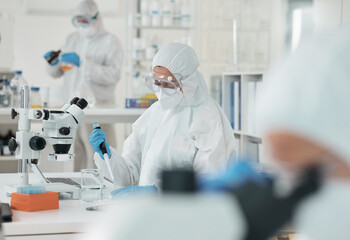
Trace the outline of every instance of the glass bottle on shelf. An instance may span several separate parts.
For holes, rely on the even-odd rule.
[[[24,86],[28,86],[28,84],[22,75],[22,71],[18,70],[14,71],[14,76],[11,80],[10,85],[12,93],[12,107],[17,108],[21,107],[20,106],[20,95],[21,87]]]
[[[156,27],[161,26],[161,19],[159,7],[159,0],[153,0],[152,6],[151,9],[152,25],[152,26]]]
[[[173,24],[173,12],[171,10],[171,3],[165,3],[162,10],[162,25],[165,27],[171,27]],[[172,0],[171,0],[169,1],[174,1]]]
[[[8,83],[7,79],[2,82],[2,89],[0,91],[0,107],[7,108],[11,106],[11,100],[12,94],[9,82]]]

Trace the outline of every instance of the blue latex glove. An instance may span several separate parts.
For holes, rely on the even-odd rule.
[[[117,189],[111,192],[112,197],[116,199],[132,197],[136,195],[141,195],[145,196],[146,195],[155,195],[158,193],[158,189],[157,188],[155,185],[150,185],[152,186],[130,186],[122,188]]]
[[[43,56],[45,59],[46,60],[55,52],[51,50],[52,51],[49,51]],[[53,62],[52,62],[49,64],[53,66],[58,64],[59,60],[57,57]]]
[[[90,134],[89,139],[91,145],[95,151],[96,152],[99,154],[102,159],[104,159],[103,155],[100,148],[100,144],[103,142],[105,142],[106,147],[109,158],[111,155],[111,153],[109,145],[106,138],[105,132],[101,129],[94,129],[94,131]]]
[[[248,182],[253,182],[262,185],[268,185],[272,183],[272,178],[268,175],[264,173],[257,172],[249,161],[237,161],[227,172],[219,176],[211,178],[201,178],[197,180],[197,186],[199,190],[204,191],[224,191],[233,190]]]
[[[80,65],[80,58],[75,52],[71,52],[69,53],[65,53],[61,55],[61,62],[71,63],[77,66],[78,68]]]

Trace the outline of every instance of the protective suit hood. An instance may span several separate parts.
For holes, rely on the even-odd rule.
[[[152,69],[157,66],[161,66],[166,68],[173,74],[180,74],[183,78],[181,81],[183,92],[183,96],[181,100],[177,105],[182,107],[187,106],[194,106],[199,104],[209,97],[209,93],[204,79],[201,73],[197,71],[199,64],[198,58],[195,52],[192,48],[187,45],[179,43],[169,43],[159,50],[155,56],[153,60]]]
[[[94,22],[89,27],[85,28],[78,28],[78,30],[80,34],[83,38],[93,38],[104,33],[106,33],[105,32],[102,19],[99,13],[96,20],[92,21]],[[100,11],[99,10],[97,4],[92,0],[82,0],[75,9],[74,12],[74,16],[84,15],[93,16],[97,13]]]
[[[259,99],[258,116],[261,132],[265,133],[273,129],[286,130],[298,133],[299,135],[311,140],[329,149],[336,154],[346,160],[346,163],[350,165],[350,149],[349,145],[350,123],[350,109],[349,105],[350,87],[350,83],[349,79],[350,73],[349,61],[350,47],[350,33],[349,29],[344,29],[341,33],[318,36],[316,39],[311,39],[298,49],[289,59],[264,81],[266,84]]]

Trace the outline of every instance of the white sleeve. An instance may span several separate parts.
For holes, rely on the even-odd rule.
[[[200,174],[216,174],[226,171],[230,155],[234,155],[235,143],[232,132],[232,137],[228,137],[225,135],[226,131],[233,131],[229,129],[225,129],[219,111],[213,108],[208,111],[202,112],[193,116],[193,121],[191,125],[190,132],[191,138],[194,139],[194,144],[197,149],[193,164],[193,167],[196,172]]]
[[[122,153],[126,153],[123,158],[114,148],[110,147],[111,151],[111,158],[110,160],[111,168],[118,186],[123,186],[138,185],[140,173],[141,163],[141,155],[136,148],[131,146],[136,146],[137,142],[132,133],[125,141],[124,145],[124,149],[130,147]],[[98,168],[102,170],[104,176],[111,180],[111,178],[105,162],[97,152],[94,156],[95,163]],[[132,150],[135,149],[135,151]]]
[[[142,152],[144,140],[147,133],[147,128],[149,119],[152,113],[153,105],[145,111],[135,122],[132,126],[132,132],[129,136],[124,142],[122,155],[119,154],[114,148],[110,147],[111,151],[111,157],[110,162],[112,170],[118,186],[123,186],[138,185],[140,176],[141,168]],[[99,154],[95,153],[94,159],[97,167],[102,170],[105,176],[110,179],[110,176],[105,162],[100,158]]]

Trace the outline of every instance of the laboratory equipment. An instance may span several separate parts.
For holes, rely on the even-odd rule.
[[[45,188],[42,187],[30,187],[28,188],[33,189],[26,193],[16,192],[12,193],[11,198],[11,208],[15,210],[30,212],[50,210],[59,208],[59,196],[58,192],[45,191]],[[35,189],[41,190],[41,188],[44,190],[37,192],[31,191]],[[28,187],[23,187],[24,191]]]
[[[2,83],[2,89],[0,91],[0,107],[5,108],[10,107],[11,105],[12,92],[11,91],[9,82],[6,80],[5,79]]]
[[[98,208],[102,203],[102,195],[103,179],[103,175],[100,169],[82,169],[81,172],[81,199],[83,203],[84,208],[87,210],[97,210]]]
[[[108,152],[106,147],[106,143],[104,140],[99,146],[103,155],[103,157],[106,163],[107,167],[108,170],[115,188],[117,187],[114,175],[111,168],[110,161],[108,154]],[[101,129],[100,125],[96,122],[94,122],[93,125],[93,129]]]
[[[54,152],[48,156],[48,161],[66,161],[74,159],[74,155],[69,153],[70,148],[74,141],[78,125],[85,117],[84,110],[87,105],[86,99],[73,98],[70,104],[65,104],[61,110],[29,109],[29,87],[25,86],[21,88],[21,105],[19,109],[12,109],[11,114],[12,120],[19,114],[18,127],[16,134],[16,138],[12,138],[9,142],[9,148],[11,152],[15,152],[15,158],[19,160],[19,183],[14,185],[6,186],[6,191],[7,195],[17,191],[17,186],[29,186],[28,168],[30,167],[41,181],[48,191],[65,192],[70,193],[73,198],[79,198],[79,188],[71,185],[59,183],[51,183],[43,174],[37,166],[40,158],[41,151],[45,148],[47,143],[53,146]],[[40,136],[39,133],[31,132],[31,120],[39,120],[43,121],[43,136]]]
[[[2,221],[3,222],[11,222],[12,220],[12,212],[10,207],[8,203],[1,203],[0,201],[0,239],[2,240],[1,237],[1,219]]]
[[[14,72],[14,76],[11,80],[10,85],[12,92],[12,107],[16,108],[20,107],[20,101],[21,87],[24,86],[28,86],[28,84],[22,75],[22,71],[18,70],[17,70],[15,71]]]
[[[42,103],[40,94],[39,90],[41,89],[38,87],[31,87],[30,102],[30,108],[42,108]]]

